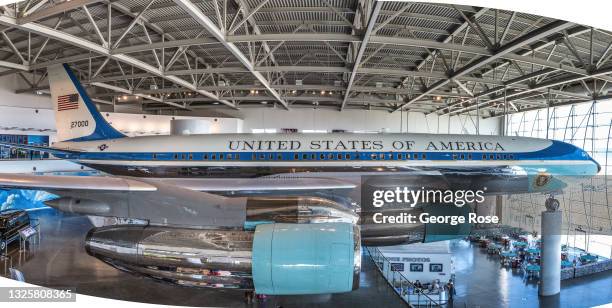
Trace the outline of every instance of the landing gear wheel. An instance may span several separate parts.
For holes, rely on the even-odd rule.
[[[548,211],[552,211],[553,212],[558,210],[560,206],[560,203],[558,199],[552,198],[547,198],[545,202],[545,206]]]

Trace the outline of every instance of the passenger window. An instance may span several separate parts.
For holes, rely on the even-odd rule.
[[[260,160],[265,160],[265,154],[260,154],[259,158],[260,156]]]
[[[302,160],[307,160],[308,159],[308,155],[306,154],[302,154]]]
[[[468,160],[472,160],[472,154],[468,154]]]
[[[173,156],[175,160],[178,159],[178,154],[174,154],[174,156]]]
[[[181,159],[184,160],[186,159],[186,155],[185,154],[181,154]]]
[[[208,154],[204,154],[203,157],[204,160],[208,160],[209,157]]]
[[[465,154],[460,154],[460,158],[461,160],[465,160]]]
[[[337,154],[337,159],[340,160],[342,159],[342,154]]]
[[[324,160],[325,158],[324,154],[320,154],[319,158],[320,156],[320,160]]]
[[[407,153],[406,155],[406,159],[409,160],[411,159],[411,154]]]
[[[220,160],[224,160],[224,154],[219,154],[219,158]]]
[[[510,160],[513,160],[514,159],[514,155],[512,154],[510,154],[509,157]]]
[[[283,156],[282,158],[282,154],[278,153],[277,156],[277,160],[282,160]]]
[[[334,155],[332,154],[328,154],[327,157],[329,160],[333,160],[334,159]]]
[[[371,159],[375,159],[373,160],[377,159],[377,154],[372,154],[370,155]]]
[[[496,157],[492,154],[490,154],[489,157],[490,160],[494,160],[495,158]]]
[[[453,154],[452,157],[453,160],[457,160],[457,154]]]
[[[256,160],[256,154],[252,154],[252,158],[251,156],[252,160]]]
[[[483,160],[486,160],[487,159],[487,155],[485,154],[483,154],[482,157]]]
[[[152,156],[153,160],[156,160],[157,158],[157,154],[153,154]]]
[[[496,157],[499,161],[501,159],[501,155],[499,154],[497,154]]]
[[[294,160],[299,160],[299,155],[298,154],[294,154]]]
[[[346,160],[350,160],[351,158],[351,154],[345,154],[345,158]]]
[[[311,160],[315,160],[316,159],[316,155],[315,154],[311,154]]]
[[[212,154],[211,157],[212,160],[216,160],[216,154]]]
[[[427,158],[426,154],[421,154],[421,159],[426,160]]]
[[[227,154],[227,159],[229,160],[233,159],[233,155],[230,153]]]
[[[189,155],[189,160],[193,160],[193,155],[191,152]]]

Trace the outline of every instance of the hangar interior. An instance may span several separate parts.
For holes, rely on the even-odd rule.
[[[0,6],[0,134],[48,138],[40,142],[48,144],[57,140],[46,67],[66,62],[74,70],[108,122],[129,136],[202,133],[415,133],[523,136],[560,140],[581,147],[603,166],[598,176],[590,182],[558,197],[563,211],[563,244],[612,259],[612,215],[607,177],[612,170],[611,152],[612,110],[608,83],[612,83],[612,32],[533,14],[478,7],[414,2],[359,0],[74,0],[61,1],[31,0]],[[502,225],[520,228],[530,233],[539,232],[545,196],[541,194],[507,195],[486,209],[502,218]],[[45,170],[48,156],[33,157],[41,160],[18,165],[17,161],[32,159],[31,154],[1,148],[1,170]],[[503,293],[490,302],[476,300],[479,291],[459,288],[459,301],[469,304],[518,304],[522,299],[504,299]],[[562,285],[574,293],[611,282],[610,270],[591,284],[587,278]],[[347,296],[301,299],[326,306],[368,299],[368,292],[351,299]],[[140,282],[123,274],[105,273],[100,263],[94,267],[105,282],[121,279],[136,285]],[[228,293],[205,292],[206,296],[216,296],[221,306],[237,304]],[[79,230],[87,221],[67,216],[62,228]],[[369,262],[370,273],[363,276],[374,284],[386,284]],[[612,300],[610,292],[593,296],[593,305]],[[182,120],[193,120],[197,125],[173,129]],[[534,285],[526,284],[530,299],[538,300]],[[287,306],[297,303],[294,298],[274,300]],[[120,299],[145,300],[132,294],[120,294]],[[93,293],[95,281],[84,282],[84,288]],[[79,267],[87,268],[83,261],[73,260]],[[77,259],[83,252],[67,255]],[[175,292],[164,285],[159,290]],[[397,296],[386,290],[385,297]],[[182,304],[196,305],[195,299]],[[180,294],[192,294],[182,288]]]

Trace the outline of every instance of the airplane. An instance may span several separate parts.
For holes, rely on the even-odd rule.
[[[67,212],[111,219],[112,223],[89,230],[85,243],[88,253],[119,269],[178,284],[200,287],[254,289],[261,294],[310,294],[348,292],[358,287],[360,267],[361,245],[391,245],[442,240],[466,236],[470,227],[464,225],[435,228],[426,224],[376,225],[366,217],[374,210],[355,201],[354,195],[379,187],[409,186],[413,188],[480,189],[486,186],[487,194],[494,195],[535,192],[550,193],[559,191],[576,179],[593,177],[601,170],[601,166],[582,149],[560,141],[508,136],[412,134],[223,134],[128,137],[112,127],[98,110],[70,67],[65,64],[48,67],[48,73],[59,141],[48,147],[19,145],[0,140],[0,145],[43,151],[105,173],[97,177],[0,174],[0,187],[43,190],[56,194],[59,198],[46,202],[49,206]],[[470,207],[439,207],[431,203],[417,207],[399,210],[416,214],[426,212],[466,215]],[[391,214],[399,209],[386,209]]]

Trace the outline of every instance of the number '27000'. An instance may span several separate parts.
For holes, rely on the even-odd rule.
[[[71,129],[74,128],[87,127],[89,123],[88,124],[88,120],[83,120],[85,121],[72,121],[71,124]]]

